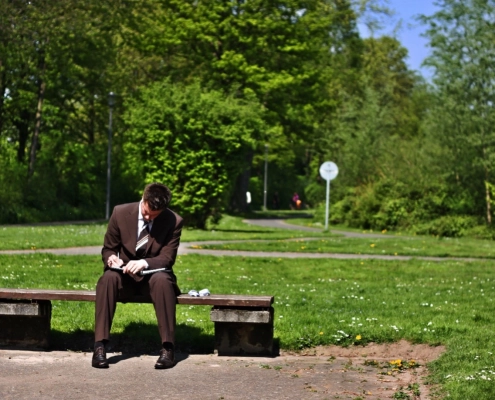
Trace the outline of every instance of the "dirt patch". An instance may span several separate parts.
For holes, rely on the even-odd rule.
[[[342,347],[338,346],[322,346],[298,352],[283,352],[281,356],[313,359],[324,363],[332,363],[334,367],[331,371],[333,376],[334,390],[328,392],[329,388],[321,387],[317,389],[323,391],[348,398],[378,399],[389,398],[400,398],[416,400],[437,398],[434,394],[438,388],[425,384],[425,379],[428,375],[427,363],[437,359],[445,350],[445,346],[431,346],[423,344],[412,344],[404,340],[398,342],[383,344],[371,343],[365,346]],[[352,382],[351,386],[344,383]]]
[[[413,344],[405,340],[402,340],[398,342],[381,344],[371,343],[364,346],[353,346],[349,347],[333,346],[320,346],[298,352],[281,352],[281,355],[316,356],[321,356],[351,358],[355,358],[389,360],[401,359],[406,360],[415,360],[424,363],[430,362],[438,358],[445,350],[445,346],[432,346],[424,344]]]

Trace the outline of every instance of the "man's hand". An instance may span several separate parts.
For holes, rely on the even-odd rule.
[[[121,267],[123,264],[123,260],[119,258],[115,255],[111,255],[108,259],[107,264],[109,267]]]
[[[143,270],[147,268],[148,265],[144,259],[140,259],[142,260],[135,260],[129,261],[125,267],[123,268],[123,272],[126,273],[136,275]]]

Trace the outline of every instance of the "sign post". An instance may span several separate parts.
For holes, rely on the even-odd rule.
[[[320,167],[319,171],[322,178],[326,180],[327,184],[326,193],[326,202],[325,225],[325,230],[328,230],[329,211],[330,189],[330,181],[334,179],[338,174],[338,168],[336,164],[330,161],[328,161],[323,163]]]

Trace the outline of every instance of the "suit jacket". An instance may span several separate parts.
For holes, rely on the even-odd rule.
[[[136,247],[137,237],[139,208],[139,202],[135,202],[116,206],[110,218],[104,240],[102,251],[102,259],[106,269],[108,258],[112,255],[118,255],[126,263],[131,260],[137,260],[135,245]],[[148,269],[167,268],[171,270],[175,262],[180,240],[181,233],[183,225],[183,220],[178,214],[167,208],[160,213],[158,217],[153,220],[152,228],[149,234],[149,238],[144,259],[148,262]],[[175,276],[172,272],[175,281]]]

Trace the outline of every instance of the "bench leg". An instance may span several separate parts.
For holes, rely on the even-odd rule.
[[[211,312],[211,318],[215,325],[215,352],[220,356],[274,356],[273,331],[273,308],[256,310],[243,310],[220,307],[214,307]]]
[[[1,300],[0,305],[0,346],[11,346],[27,348],[49,348],[49,337],[51,325],[51,301],[45,300],[34,302],[29,301]]]

